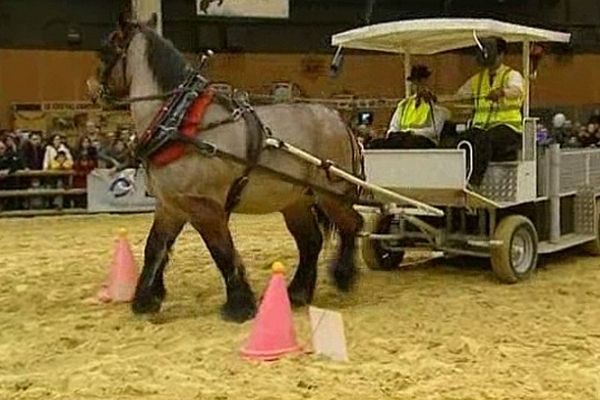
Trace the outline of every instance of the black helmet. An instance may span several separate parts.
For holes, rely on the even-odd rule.
[[[412,82],[420,80],[426,79],[431,75],[431,71],[427,66],[423,65],[415,65],[411,68],[411,73],[409,74],[411,75],[406,78],[407,80]]]
[[[485,37],[478,40],[477,48],[477,52],[476,56],[478,64],[485,67],[489,67],[493,66],[496,62],[498,55],[507,53],[507,43],[504,39],[497,37]]]

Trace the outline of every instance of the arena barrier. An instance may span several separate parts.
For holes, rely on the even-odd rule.
[[[154,210],[155,203],[155,199],[148,193],[146,183],[144,169],[131,169],[116,173],[110,170],[104,169],[96,169],[89,174],[87,178],[87,211],[91,213],[106,212],[146,212]]]
[[[87,176],[87,188],[72,188],[75,172],[71,171],[25,170],[15,172],[0,179],[9,179],[12,183],[3,187],[0,191],[0,202],[4,204],[0,209],[0,217],[82,214],[91,213],[148,212],[154,210],[155,199],[147,192],[144,169],[133,169],[117,172],[107,169],[96,169]],[[6,205],[18,203],[20,207],[6,207]]]
[[[81,206],[80,202],[73,203],[74,207],[64,207],[71,199],[84,197],[86,193],[86,188],[72,188],[75,171],[53,171],[31,170],[22,170],[0,177],[0,204],[0,216],[25,216],[40,215],[73,214],[87,212],[87,209]],[[15,207],[19,202],[22,207]]]

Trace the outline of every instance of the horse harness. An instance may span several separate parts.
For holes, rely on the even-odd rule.
[[[239,202],[243,191],[248,182],[248,176],[258,163],[264,146],[264,135],[270,135],[270,130],[264,126],[246,99],[234,97],[230,98],[209,89],[210,82],[191,69],[183,83],[174,91],[161,108],[147,129],[141,137],[135,151],[136,158],[146,162],[161,149],[176,141],[193,144],[201,154],[211,157],[215,156],[219,152],[216,146],[203,140],[195,135],[188,136],[181,133],[180,128],[188,112],[201,95],[209,94],[210,98],[225,107],[230,113],[229,117],[210,123],[199,129],[206,131],[222,125],[235,122],[242,118],[246,124],[247,139],[245,168],[241,176],[236,179],[228,190],[225,207],[225,211],[229,215]]]
[[[307,186],[309,191],[326,193],[343,201],[354,202],[345,195],[323,186],[304,181],[281,171],[259,164],[260,157],[265,147],[265,137],[273,137],[270,129],[264,125],[249,102],[248,97],[226,96],[209,88],[210,82],[200,75],[197,70],[189,68],[184,82],[174,89],[162,94],[130,98],[116,103],[128,104],[140,101],[161,100],[165,101],[150,125],[140,139],[135,150],[135,156],[145,164],[149,163],[153,155],[168,146],[176,144],[191,144],[203,155],[209,157],[217,156],[228,159],[245,166],[243,173],[232,184],[227,193],[225,208],[228,217],[239,202],[243,191],[248,182],[250,172],[256,168],[275,175],[280,179],[292,184]],[[231,113],[229,117],[207,124],[200,129],[204,132],[222,125],[237,122],[241,118],[245,120],[247,136],[246,157],[242,158],[218,148],[202,139],[198,134],[188,136],[181,133],[180,128],[188,113],[200,97],[210,92],[211,99],[223,106]],[[107,74],[120,60],[124,78],[127,63],[125,51],[134,35],[127,35],[121,43],[116,43],[113,37],[109,41],[113,46],[105,62],[108,66],[102,76],[103,88],[106,87]],[[358,175],[364,180],[364,161],[360,147],[353,139],[353,134],[348,129],[348,133],[352,148],[353,172],[357,174],[355,160],[359,159]],[[331,161],[323,160],[322,168],[330,180],[329,168],[334,165]],[[361,205],[379,205],[379,203],[369,200],[362,200]],[[103,91],[103,96],[110,98],[110,93]],[[356,197],[360,196],[361,189],[357,188]]]
[[[214,92],[209,88],[210,82],[192,69],[182,84],[176,89],[170,92],[170,96],[140,139],[135,151],[135,156],[146,164],[158,151],[178,142],[182,144],[191,144],[203,155],[209,157],[219,156],[246,166],[243,172],[232,184],[228,190],[225,206],[225,211],[228,217],[240,201],[244,189],[249,181],[249,175],[256,168],[275,175],[287,182],[308,187],[310,191],[326,193],[344,201],[354,202],[350,198],[327,187],[304,181],[264,165],[259,165],[260,157],[265,147],[265,139],[273,136],[271,130],[265,126],[249,103],[247,97],[227,96]],[[199,98],[207,93],[211,93],[212,98],[227,109],[231,114],[226,118],[206,124],[200,130],[205,131],[227,124],[236,122],[243,118],[246,126],[247,137],[246,156],[242,158],[218,148],[214,145],[202,139],[200,134],[183,135],[180,128],[189,110]],[[352,138],[352,132],[347,130],[352,148],[352,159],[361,163],[359,176],[364,179],[364,167],[359,146]],[[330,181],[334,179],[329,173],[329,168],[335,165],[333,162],[324,160],[322,168]],[[380,205],[376,201],[365,199],[359,202],[364,205]],[[352,197],[358,198],[362,191],[358,188]]]

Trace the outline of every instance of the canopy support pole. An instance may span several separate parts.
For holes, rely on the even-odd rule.
[[[411,67],[411,58],[410,53],[406,52],[404,54],[404,67],[405,89],[405,97],[409,97],[411,94],[411,84],[409,80],[407,79],[410,75]]]
[[[524,41],[522,54],[523,58],[522,62],[523,66],[524,89],[525,91],[524,95],[523,114],[523,118],[528,118],[530,113],[530,73],[531,69],[530,62],[530,41]]]

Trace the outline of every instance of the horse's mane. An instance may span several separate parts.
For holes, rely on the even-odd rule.
[[[142,33],[147,41],[146,55],[149,66],[161,90],[165,92],[171,91],[184,81],[185,77],[187,64],[183,55],[175,47],[172,42],[161,37],[154,31],[150,29],[142,29]]]

